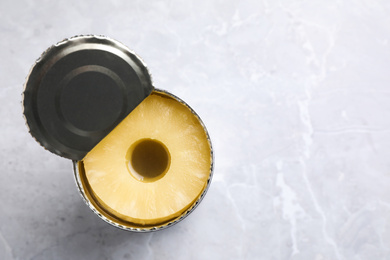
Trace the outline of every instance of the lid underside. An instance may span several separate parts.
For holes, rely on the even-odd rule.
[[[64,157],[75,160],[80,160],[125,117],[152,92],[153,88],[150,75],[145,65],[138,56],[137,56],[121,43],[105,37],[91,36],[78,36],[59,43],[48,49],[34,65],[26,81],[23,102],[24,114],[32,136],[49,151]]]

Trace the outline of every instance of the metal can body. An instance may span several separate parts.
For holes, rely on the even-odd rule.
[[[182,100],[167,91],[155,89],[155,92],[169,97],[179,102],[187,107],[198,119],[202,126],[207,137],[207,140],[210,146],[210,170],[206,185],[205,186],[201,193],[192,205],[179,216],[162,224],[156,225],[157,226],[151,225],[144,226],[125,221],[113,215],[100,204],[94,195],[88,182],[82,161],[73,161],[74,174],[77,187],[84,201],[94,213],[106,222],[118,228],[129,231],[138,232],[150,232],[164,229],[177,223],[189,215],[200,203],[208,190],[212,178],[214,165],[214,158],[212,144],[209,135],[205,126],[200,118],[191,107]]]

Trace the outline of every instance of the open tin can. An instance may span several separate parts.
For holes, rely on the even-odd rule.
[[[26,80],[23,98],[24,115],[31,134],[44,148],[58,155],[72,160],[76,183],[82,197],[91,210],[106,222],[120,229],[137,232],[146,232],[160,230],[179,222],[191,213],[202,200],[210,184],[213,172],[214,157],[210,137],[202,121],[192,108],[179,98],[166,91],[155,89],[145,63],[134,53],[121,43],[103,36],[87,35],[63,40],[45,51],[33,66]],[[152,112],[164,124],[156,124],[154,131],[137,126],[136,114],[146,115],[150,109],[148,103],[161,102],[160,111]],[[161,158],[150,157],[155,153],[157,148],[139,148],[139,142],[149,144],[153,142],[162,144],[166,150],[163,174],[156,176],[143,175],[143,171],[150,173]],[[192,153],[169,144],[174,138],[177,143],[188,143],[188,147],[195,147],[196,151]],[[172,104],[186,112],[178,112],[178,119],[172,119],[176,113],[169,108],[164,115],[163,104]],[[175,126],[166,131],[157,129],[165,126],[171,120],[175,120]],[[186,159],[190,166],[188,172],[184,173],[174,169],[183,169]],[[184,132],[192,133],[193,129],[199,129],[198,134],[187,137]],[[187,128],[180,118],[191,122]],[[188,154],[197,154],[201,157],[190,158]],[[120,133],[129,131],[129,137]],[[121,159],[112,160],[117,154]],[[130,148],[125,152],[126,142]],[[164,187],[165,183],[169,183],[169,189]],[[174,196],[186,198],[181,201]],[[152,96],[157,101],[150,101]],[[195,165],[200,165],[198,170]]]

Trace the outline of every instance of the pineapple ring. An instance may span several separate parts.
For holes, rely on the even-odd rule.
[[[206,187],[210,176],[211,160],[211,148],[207,134],[199,119],[190,108],[167,94],[159,92],[153,92],[146,99],[129,114],[126,118],[86,155],[83,162],[86,179],[94,196],[99,204],[112,215],[124,221],[143,226],[161,225],[180,216],[194,204]],[[150,167],[150,159],[160,161]],[[144,154],[154,154],[149,158]]]

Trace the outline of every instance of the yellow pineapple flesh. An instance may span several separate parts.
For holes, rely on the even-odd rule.
[[[205,129],[196,115],[185,105],[165,93],[153,92],[95,147],[87,154],[83,161],[85,176],[92,192],[98,203],[107,211],[121,220],[139,225],[160,225],[180,216],[194,204],[206,187],[210,175],[211,161],[211,147]]]

